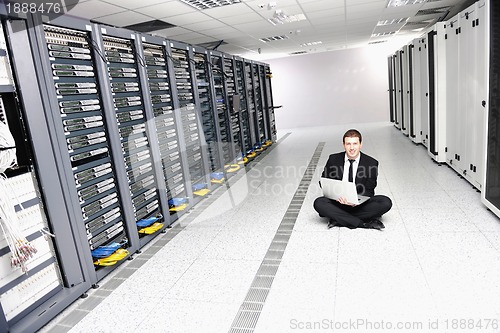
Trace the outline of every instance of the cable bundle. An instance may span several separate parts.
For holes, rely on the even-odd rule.
[[[5,170],[14,166],[17,164],[15,141],[6,124],[0,121],[0,173],[3,173]]]
[[[20,267],[25,274],[28,270],[26,263],[37,251],[35,247],[24,237],[19,229],[19,222],[13,203],[10,198],[10,193],[16,193],[8,184],[5,175],[0,175],[0,226],[9,247],[11,254],[11,267]],[[17,164],[16,152],[14,139],[6,123],[0,122],[0,172],[4,172],[6,169],[11,168]]]

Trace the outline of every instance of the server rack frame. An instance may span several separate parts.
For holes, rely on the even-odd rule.
[[[268,124],[266,129],[267,131],[267,139],[273,141],[271,142],[276,142],[277,138],[276,135],[277,133],[275,125],[275,119],[274,110],[275,110],[273,97],[272,92],[271,74],[270,67],[267,65],[263,64],[265,70],[264,87],[264,93],[265,91],[264,97],[265,105],[267,112],[264,113]]]
[[[44,195],[46,213],[52,227],[51,231],[55,234],[54,243],[57,249],[58,265],[60,266],[63,289],[52,295],[41,304],[36,307],[32,305],[25,310],[27,314],[13,325],[9,326],[0,304],[0,332],[22,332],[35,331],[40,328],[83,294],[92,286],[92,275],[89,271],[87,263],[90,259],[90,253],[81,245],[82,230],[74,230],[68,221],[74,218],[74,210],[65,208],[60,201],[60,197],[67,201],[67,182],[63,172],[52,172],[60,169],[62,157],[56,147],[45,143],[52,142],[54,138],[50,133],[55,125],[44,111],[48,106],[46,102],[48,93],[43,85],[39,85],[38,80],[40,73],[35,70],[42,66],[38,51],[37,44],[33,43],[37,35],[36,28],[39,21],[29,15],[24,19],[19,19],[12,17],[4,21],[10,46],[12,65],[20,88],[18,98],[24,110],[30,110],[24,114],[32,141],[34,157],[40,185],[44,193],[51,193],[50,197]]]

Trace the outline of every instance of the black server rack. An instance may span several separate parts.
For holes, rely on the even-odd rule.
[[[210,79],[211,66],[209,62],[209,56],[207,51],[200,50],[193,53],[194,55],[196,82],[199,102],[199,108],[201,116],[202,127],[208,149],[209,167],[210,173],[218,173],[223,169],[221,155],[221,145],[223,134],[218,127],[217,114],[215,107],[216,102]]]
[[[186,163],[189,175],[189,179],[186,183],[188,192],[189,204],[195,204],[209,192],[211,186],[209,176],[209,169],[205,138],[201,126],[201,116],[199,110],[196,106],[199,105],[198,96],[196,95],[197,87],[193,84],[196,82],[195,71],[195,63],[192,48],[185,43],[169,42],[169,50],[172,60],[177,98],[174,102],[174,107],[180,111],[184,144]]]
[[[394,111],[394,103],[393,96],[394,92],[393,73],[393,67],[392,65],[393,57],[392,55],[388,57],[388,78],[389,88],[388,93],[389,91],[390,120],[391,122],[395,122]]]
[[[72,172],[88,240],[90,250],[94,251],[100,247],[115,242],[125,245],[128,241],[123,219],[121,203],[115,180],[115,169],[111,158],[110,139],[107,134],[104,113],[99,92],[99,86],[97,80],[97,73],[92,53],[92,45],[89,39],[87,31],[81,31],[45,25],[44,30],[48,56],[50,60],[52,72],[54,79],[54,92],[57,97],[59,109],[61,127],[64,132]]]
[[[265,91],[265,95],[264,99],[266,112],[263,114],[266,118],[268,124],[266,129],[267,131],[267,140],[266,144],[272,143],[276,141],[277,130],[276,127],[274,110],[275,108],[273,100],[271,78],[272,80],[272,74],[269,66],[264,66],[265,70],[265,77],[264,81]]]
[[[228,98],[226,93],[226,89],[224,77],[224,67],[222,54],[214,51],[210,51],[211,77],[211,86],[213,87],[217,124],[220,135],[221,153],[222,161],[225,166],[231,164],[236,159],[233,143],[232,120],[230,116],[228,105]]]
[[[234,147],[234,157],[236,160],[240,159],[243,152],[242,137],[242,131],[240,111],[240,96],[236,86],[235,61],[231,56],[223,55],[223,67],[225,82],[227,101],[227,106],[231,123],[231,130],[232,136],[231,140]]]
[[[123,200],[131,200],[133,215],[132,220],[136,230],[129,232],[136,232],[141,239],[148,235],[142,243],[148,240],[150,236],[160,231],[164,226],[162,222],[164,214],[159,194],[158,183],[164,180],[156,172],[150,136],[154,134],[148,124],[152,119],[149,91],[144,78],[146,62],[141,48],[137,43],[137,35],[129,31],[107,27],[100,29],[103,49],[102,56],[105,61],[106,73],[103,80],[108,80],[112,98],[112,104],[121,148],[120,153],[125,165],[128,195],[124,195]]]
[[[249,61],[244,61],[244,82],[246,91],[247,101],[247,107],[249,124],[250,138],[250,145],[249,149],[253,151],[254,146],[257,142],[258,138],[258,129],[256,119],[256,98],[254,82],[253,67],[253,62]]]
[[[173,93],[171,88],[172,76],[167,65],[168,61],[168,55],[166,51],[164,40],[155,38],[150,36],[142,36],[143,42],[144,58],[146,66],[146,72],[154,118],[154,122],[160,156],[162,173],[166,184],[164,189],[161,189],[161,193],[165,194],[168,203],[170,219],[170,224],[176,220],[184,212],[187,205],[187,196],[183,166],[181,155],[181,144],[179,140],[179,127],[180,119],[176,116],[173,104]]]
[[[500,83],[499,79],[500,69],[500,64],[499,60],[500,52],[500,3],[492,1],[490,3],[490,53],[489,60],[490,64],[489,69],[489,97],[487,121],[487,147],[486,152],[487,154],[484,200],[496,215],[500,215],[500,114]]]
[[[255,111],[254,115],[255,125],[255,136],[254,149],[259,152],[262,148],[261,146],[265,141],[265,128],[266,126],[264,118],[264,110],[263,99],[264,97],[263,90],[261,66],[257,63],[253,63],[251,68],[252,70],[252,78],[254,89],[254,107]]]
[[[241,134],[243,150],[243,155],[250,153],[253,145],[252,140],[250,121],[250,115],[248,105],[248,98],[249,100],[248,92],[246,88],[245,61],[240,58],[235,58],[236,70],[236,86],[238,93],[240,97],[241,119]]]

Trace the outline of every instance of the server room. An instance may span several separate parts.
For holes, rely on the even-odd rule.
[[[500,1],[485,0],[1,0],[0,13],[0,333],[79,333],[152,332],[156,333],[439,332],[500,333]]]

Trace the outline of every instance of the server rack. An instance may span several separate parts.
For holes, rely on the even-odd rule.
[[[142,35],[141,38],[146,68],[146,73],[149,84],[149,90],[151,98],[151,104],[153,111],[156,134],[158,145],[161,169],[165,183],[165,187],[159,186],[161,193],[166,194],[169,210],[169,224],[173,223],[179,217],[184,213],[187,206],[187,196],[184,172],[184,167],[181,156],[181,146],[179,134],[182,129],[180,118],[175,109],[173,103],[175,91],[172,88],[173,76],[171,68],[168,64],[169,55],[166,51],[166,40],[152,36]]]
[[[264,75],[265,73],[264,83],[265,99],[264,97],[265,105],[265,110],[264,115],[267,123],[266,132],[266,138],[271,141],[271,143],[276,141],[276,136],[277,132],[276,127],[274,111],[274,106],[272,92],[272,87],[271,82],[272,74],[269,66],[264,66]]]
[[[264,95],[263,90],[263,86],[262,82],[264,73],[261,71],[262,67],[257,63],[252,63],[251,69],[255,100],[254,104],[255,114],[254,112],[255,128],[255,137],[254,148],[258,149],[262,149],[261,146],[265,139],[265,127],[266,127],[264,115],[263,97]]]
[[[229,116],[231,120],[231,124],[232,142],[234,146],[234,157],[237,161],[241,156],[244,150],[242,142],[242,132],[240,102],[240,96],[237,88],[235,62],[234,57],[223,55],[224,74],[227,100],[227,107],[229,111]]]
[[[242,142],[244,153],[245,154],[251,151],[253,145],[252,140],[251,125],[251,121],[248,103],[249,98],[252,98],[248,95],[248,91],[246,88],[246,84],[245,63],[244,59],[235,57],[236,71],[236,85],[238,93],[240,97],[241,117],[241,124]]]
[[[395,122],[395,117],[394,112],[395,110],[393,94],[394,96],[394,81],[393,74],[394,76],[393,61],[393,56],[391,55],[392,56],[388,56],[388,75],[389,91],[388,89],[389,94],[390,118],[390,122]]]
[[[421,133],[422,144],[426,147],[428,147],[429,137],[429,71],[428,64],[429,66],[428,49],[427,45],[428,41],[426,36],[419,39],[419,44],[420,66],[420,76],[421,92],[420,97],[421,113],[420,111],[421,119]]]
[[[217,125],[220,135],[220,139],[222,162],[225,166],[230,164],[235,161],[236,155],[233,143],[233,133],[232,131],[233,123],[230,115],[227,100],[228,102],[224,77],[224,64],[221,52],[211,51],[209,52],[211,68],[211,85],[213,88]]]
[[[402,116],[401,130],[407,137],[409,134],[410,124],[410,102],[409,98],[410,92],[410,73],[411,71],[409,57],[410,54],[409,45],[405,45],[401,51],[400,49],[400,57],[401,79],[401,88],[402,92],[401,94]]]
[[[403,105],[402,100],[403,102],[402,94],[403,90],[402,85],[402,61],[401,59],[402,55],[400,50],[398,50],[394,56],[395,70],[395,84],[396,90],[395,103],[396,109],[395,124],[396,128],[401,130],[403,125]]]
[[[432,31],[428,33],[428,48],[429,70],[429,139],[428,152],[432,159],[439,163],[447,162],[445,153],[446,145],[446,83],[445,79],[446,73],[446,59],[445,36],[444,27],[446,23],[438,22]]]
[[[498,93],[500,85],[500,19],[500,3],[492,1],[487,3],[486,14],[487,21],[486,25],[489,26],[489,57],[486,68],[489,68],[488,83],[489,91],[487,125],[487,132],[485,136],[486,152],[486,171],[484,177],[484,189],[482,192],[482,202],[493,212],[500,217],[500,154],[497,153],[500,151],[500,96]]]
[[[254,146],[257,142],[258,138],[258,129],[256,121],[256,108],[255,101],[256,99],[254,83],[254,78],[252,70],[253,68],[253,61],[244,61],[244,81],[246,93],[247,101],[248,124],[250,135],[249,150],[253,150]]]
[[[207,192],[211,186],[210,182],[210,178],[208,158],[206,150],[206,143],[201,126],[201,116],[199,108],[199,103],[196,84],[194,85],[195,80],[196,82],[193,55],[193,49],[187,44],[176,42],[169,42],[167,52],[171,55],[171,59],[175,75],[175,85],[177,98],[174,101],[174,107],[180,111],[183,137],[182,147],[185,149],[185,159],[184,164],[187,166],[189,178],[186,182],[188,199],[191,206],[197,203]]]
[[[412,59],[412,78],[411,82],[412,86],[412,94],[411,101],[412,99],[411,111],[412,115],[411,119],[412,125],[411,127],[410,138],[413,142],[418,144],[422,142],[422,118],[421,114],[422,110],[422,96],[421,69],[420,71],[421,63],[421,47],[419,38],[412,41],[411,53]]]
[[[31,43],[37,34],[33,21],[30,16],[28,20],[11,20],[3,22],[8,42],[8,52],[12,66],[12,72],[18,87],[9,87],[9,93],[2,93],[4,117],[9,123],[9,127],[14,129],[19,168],[7,172],[9,182],[15,181],[16,191],[23,189],[15,200],[23,206],[15,206],[23,236],[38,246],[38,252],[27,263],[29,270],[27,274],[4,266],[6,258],[10,257],[9,251],[2,245],[0,251],[0,260],[3,266],[0,282],[0,332],[20,332],[35,331],[81,295],[91,286],[90,277],[85,267],[90,260],[90,252],[81,246],[86,237],[83,225],[76,226],[69,223],[76,212],[69,206],[61,205],[61,202],[68,203],[66,177],[58,172],[62,166],[62,160],[58,150],[60,147],[45,144],[53,141],[52,130],[55,125],[50,116],[43,112],[48,108],[46,87],[36,69],[42,67],[42,63],[36,55],[38,51],[37,45]],[[55,236],[45,241],[39,230],[43,228]]]
[[[218,111],[216,108],[217,103],[215,93],[212,88],[211,79],[211,66],[209,60],[209,55],[207,50],[195,49],[194,53],[195,71],[197,88],[199,103],[199,108],[201,115],[202,127],[208,149],[209,165],[210,174],[214,173],[221,172],[223,163],[222,150],[221,144],[223,139],[224,134],[221,130],[217,115]]]
[[[447,60],[446,65],[447,97],[447,107],[450,115],[447,119],[446,125],[447,129],[446,136],[446,141],[447,145],[446,152],[446,161],[455,171],[462,175],[464,170],[463,163],[464,163],[463,154],[461,150],[464,145],[465,137],[463,132],[465,123],[465,117],[461,117],[461,110],[464,106],[465,95],[460,95],[467,92],[463,91],[466,86],[466,84],[460,82],[460,73],[461,69],[460,63],[462,51],[466,51],[466,49],[463,50],[460,48],[471,47],[464,44],[460,47],[459,40],[460,28],[459,15],[456,15],[448,21],[445,27],[446,31],[446,52],[450,55]],[[456,57],[457,53],[460,56]],[[463,64],[466,63],[462,60]]]

